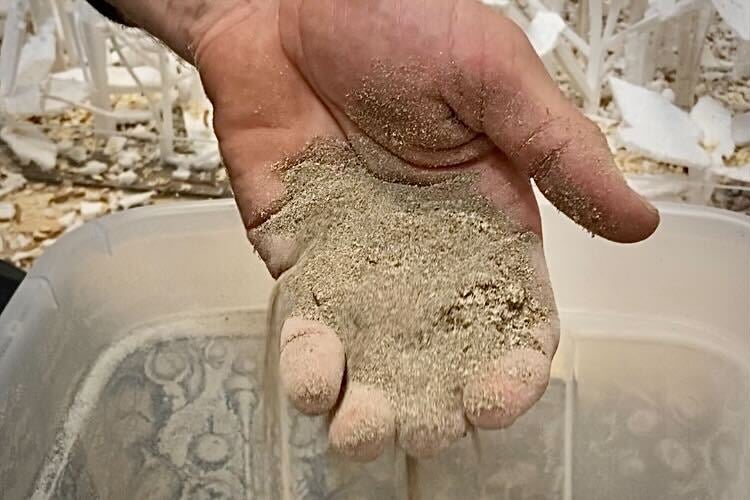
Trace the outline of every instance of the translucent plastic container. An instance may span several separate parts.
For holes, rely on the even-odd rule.
[[[323,420],[290,415],[287,447],[272,447],[266,440],[261,421],[264,312],[272,281],[246,242],[233,203],[226,201],[136,209],[92,223],[63,238],[39,260],[0,319],[0,499],[218,499],[223,498],[406,499],[404,456],[393,450],[369,466],[348,464],[327,451]],[[680,205],[661,205],[663,223],[655,236],[642,244],[622,246],[591,238],[545,204],[543,208],[547,255],[562,318],[563,338],[553,369],[554,378],[541,402],[507,431],[480,433],[481,460],[467,439],[436,460],[421,461],[417,473],[423,499],[750,499],[750,219],[723,212]],[[283,453],[291,467],[280,472],[292,484],[291,491],[281,492],[274,473]]]

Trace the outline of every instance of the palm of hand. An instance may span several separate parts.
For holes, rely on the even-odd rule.
[[[429,184],[445,177],[446,169],[477,172],[476,189],[501,216],[512,222],[514,232],[542,232],[529,178],[534,178],[544,194],[575,220],[594,232],[618,241],[636,241],[654,230],[659,217],[628,189],[615,170],[601,133],[561,97],[519,29],[473,0],[439,0],[423,6],[419,2],[335,0],[322,1],[282,0],[275,2],[242,3],[211,30],[197,48],[198,67],[215,108],[215,127],[249,237],[276,276],[296,262],[297,251],[287,237],[258,229],[283,196],[287,179],[271,166],[301,151],[315,138],[347,138],[372,175],[408,184]],[[398,402],[381,387],[362,384],[356,379],[356,366],[348,366],[349,384],[331,426],[332,444],[354,458],[373,459],[396,431],[403,446],[416,455],[433,452],[464,432],[464,414],[473,425],[491,428],[506,426],[538,400],[546,385],[558,335],[552,303],[548,320],[532,333],[544,350],[500,352],[463,382],[463,407],[438,414],[430,421],[420,421],[411,413],[399,411]],[[327,413],[337,402],[345,364],[339,333],[349,348],[345,332],[333,332],[330,318],[293,317],[283,327],[281,369],[292,401],[306,413]],[[541,252],[541,239],[526,248],[542,295],[551,295]],[[461,422],[453,426],[437,425],[439,421]]]

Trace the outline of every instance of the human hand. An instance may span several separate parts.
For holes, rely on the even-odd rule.
[[[331,445],[352,458],[370,461],[395,437],[411,455],[430,455],[465,433],[467,422],[481,428],[504,428],[533,405],[546,388],[551,360],[559,338],[559,325],[541,248],[541,222],[529,179],[563,212],[593,233],[618,242],[636,242],[652,234],[658,223],[657,211],[628,188],[614,165],[602,133],[561,95],[518,26],[473,0],[396,1],[326,0],[220,0],[201,9],[202,0],[183,0],[183,9],[168,26],[160,25],[158,9],[150,13],[122,7],[128,18],[152,31],[185,57],[194,58],[215,111],[215,128],[248,236],[274,276],[281,276],[291,315],[282,328],[281,373],[292,403],[308,415],[335,411],[330,430]]]

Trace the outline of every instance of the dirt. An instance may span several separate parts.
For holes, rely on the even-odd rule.
[[[347,358],[347,383],[359,383],[382,389],[395,411],[397,427],[401,433],[452,425],[447,416],[461,410],[463,385],[482,368],[513,348],[526,347],[543,350],[531,332],[547,323],[553,307],[545,284],[540,281],[529,257],[539,244],[538,236],[517,226],[475,192],[476,174],[462,173],[427,186],[388,182],[371,174],[346,142],[327,141],[315,143],[294,161],[284,164],[282,176],[288,191],[280,209],[259,228],[261,232],[294,239],[302,249],[298,263],[282,277],[281,285],[292,300],[290,315],[320,321],[332,327],[343,341]]]
[[[346,95],[346,114],[364,134],[373,139],[360,144],[352,140],[354,148],[361,154],[369,154],[368,147],[379,143],[396,156],[406,159],[416,164],[430,168],[460,164],[477,158],[494,149],[492,142],[480,130],[482,104],[459,90],[460,86],[455,83],[460,73],[452,63],[443,68],[438,64],[412,60],[394,66],[378,61],[374,62],[371,70],[361,79],[356,90]],[[474,110],[469,120],[461,119],[445,97],[441,96],[441,91],[460,94],[459,100],[471,103],[465,108]],[[402,178],[408,174],[417,173],[414,168],[407,164],[394,169],[392,165],[386,165],[388,174]],[[450,82],[447,89],[441,88],[437,81]]]

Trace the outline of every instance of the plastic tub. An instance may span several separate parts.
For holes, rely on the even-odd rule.
[[[104,218],[65,236],[38,261],[0,319],[0,495],[4,500],[60,498],[64,499],[353,498],[373,499],[406,498],[404,457],[394,450],[368,466],[348,464],[327,452],[323,420],[290,415],[289,447],[271,446],[260,424],[264,312],[272,282],[246,242],[236,211],[230,200],[140,209]],[[478,460],[468,439],[437,459],[421,462],[418,472],[424,498],[549,499],[750,499],[750,220],[730,213],[681,205],[661,205],[663,223],[653,239],[624,247],[590,237],[545,204],[543,208],[547,256],[562,318],[563,338],[553,369],[554,378],[541,402],[507,431],[481,433],[482,458]],[[288,453],[292,490],[282,495],[274,479],[280,453]]]

